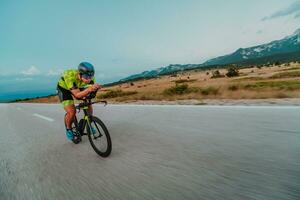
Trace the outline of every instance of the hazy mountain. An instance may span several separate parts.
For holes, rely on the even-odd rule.
[[[241,48],[231,54],[219,57],[209,60],[202,64],[207,65],[218,65],[234,63],[243,61],[251,59],[255,59],[269,56],[277,54],[281,54],[293,52],[300,51],[300,29],[298,29],[290,36],[284,38],[280,40],[273,41],[269,43],[256,46],[247,48]]]
[[[175,72],[184,70],[194,68],[200,65],[194,64],[188,64],[184,65],[178,64],[170,64],[170,65],[153,70],[147,71],[145,71],[141,73],[133,75],[130,76],[120,80],[120,82],[124,82],[126,81],[139,79],[144,78],[149,78],[156,77],[160,75],[163,75],[173,73]]]
[[[269,62],[280,61],[285,61],[300,60],[300,28],[291,35],[284,38],[280,40],[273,41],[269,43],[247,48],[241,48],[230,54],[211,59],[201,64],[188,64],[184,65],[178,64],[173,64],[153,70],[147,71],[137,74],[130,76],[120,80],[119,82],[124,82],[132,80],[155,77],[166,74],[170,74],[178,71],[209,66],[214,65],[237,64],[242,65],[257,64],[261,64]]]

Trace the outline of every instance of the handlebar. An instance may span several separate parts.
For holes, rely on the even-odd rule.
[[[103,103],[105,107],[107,105],[107,101],[103,100],[97,101],[92,102],[91,99],[95,97],[98,90],[104,91],[108,91],[107,89],[99,88],[99,89],[95,91],[90,93],[86,98],[82,99],[78,99],[78,100],[82,100],[83,101],[74,107],[79,110],[79,112],[78,110],[79,113],[81,108],[97,103]]]
[[[103,100],[99,101],[95,101],[93,102],[90,100],[85,100],[87,99],[83,100],[84,101],[80,103],[76,106],[74,107],[80,111],[81,108],[91,105],[97,103],[103,103],[105,107],[107,105],[107,101]]]

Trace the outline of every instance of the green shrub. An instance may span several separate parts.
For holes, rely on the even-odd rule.
[[[176,85],[169,88],[165,89],[163,93],[167,95],[172,95],[176,94],[181,95],[187,93],[188,93],[189,89],[189,88],[188,84],[176,84]]]
[[[203,89],[201,89],[201,94],[206,95],[217,95],[219,91],[219,89],[211,86]]]
[[[245,89],[256,90],[264,89],[269,88],[271,88],[279,90],[299,90],[300,88],[300,81],[271,81],[267,82],[257,82],[253,84],[248,84],[244,86]]]
[[[171,87],[164,90],[163,93],[165,95],[181,95],[190,93],[195,92],[195,93],[200,91],[200,88],[194,87],[189,87],[189,85],[187,84],[176,84],[176,85]]]
[[[103,94],[101,94],[97,97],[102,98],[113,98],[118,97],[131,95],[136,94],[138,93],[135,91],[123,91],[119,89],[117,90],[112,90],[107,92]]]

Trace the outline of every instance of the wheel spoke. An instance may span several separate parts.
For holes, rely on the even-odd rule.
[[[99,134],[99,136],[97,138],[102,136],[102,134],[97,124],[98,123],[93,122]]]

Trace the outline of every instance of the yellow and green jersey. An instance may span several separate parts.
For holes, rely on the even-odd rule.
[[[92,78],[91,83],[88,84],[83,82],[82,80],[78,79],[78,70],[75,70],[71,69],[69,70],[65,70],[62,75],[59,81],[58,80],[58,85],[63,88],[67,90],[78,89],[86,88],[88,85],[96,83],[95,77]]]

